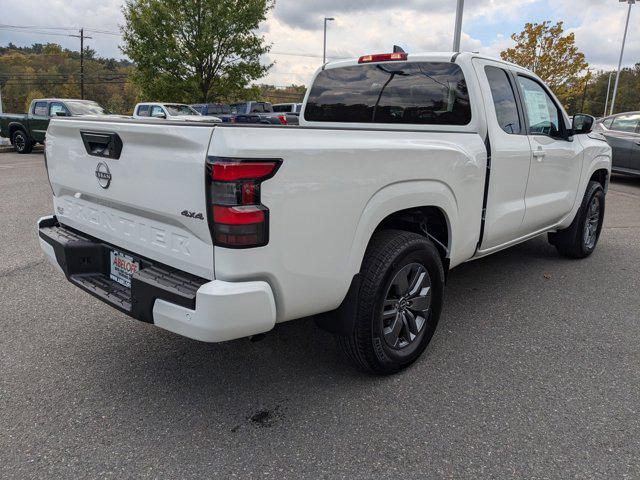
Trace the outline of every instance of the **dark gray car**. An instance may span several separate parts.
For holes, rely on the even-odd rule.
[[[606,117],[598,121],[594,129],[604,135],[612,149],[613,153],[612,164],[612,171],[619,173],[630,175],[640,176],[640,112],[628,112]]]

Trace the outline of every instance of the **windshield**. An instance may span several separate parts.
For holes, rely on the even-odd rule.
[[[197,111],[187,105],[171,104],[164,105],[170,116],[189,115],[201,115]]]
[[[72,115],[105,115],[110,113],[109,111],[97,103],[90,101],[66,101],[65,103],[67,107],[70,111]]]

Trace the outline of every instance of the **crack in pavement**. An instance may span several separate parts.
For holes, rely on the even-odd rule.
[[[0,278],[5,278],[24,271],[31,269],[40,265],[46,262],[46,259],[40,259],[40,260],[32,262],[15,267],[2,271],[0,271]]]

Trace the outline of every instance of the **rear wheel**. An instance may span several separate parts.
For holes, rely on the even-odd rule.
[[[374,236],[365,256],[361,270],[362,281],[358,296],[357,316],[353,332],[349,335],[339,337],[339,344],[348,356],[357,366],[377,374],[392,374],[410,365],[422,354],[434,334],[442,307],[444,283],[444,271],[438,251],[428,239],[415,233],[395,230],[384,230]]]
[[[18,128],[12,135],[11,140],[14,147],[17,153],[23,154],[27,154],[31,152],[33,148],[33,143],[24,130]]]
[[[554,245],[561,255],[573,258],[584,258],[590,255],[595,250],[601,231],[603,223],[605,210],[605,196],[604,191],[600,183],[593,181],[589,183],[580,208],[572,224],[567,228],[548,235],[549,242]]]

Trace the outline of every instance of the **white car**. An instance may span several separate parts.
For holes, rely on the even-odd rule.
[[[199,341],[218,342],[270,332],[276,324],[313,315],[321,327],[336,333],[342,347],[356,364],[374,373],[391,374],[415,362],[430,341],[443,308],[445,283],[449,269],[544,234],[562,255],[583,259],[594,251],[602,228],[611,163],[611,149],[600,136],[589,133],[594,118],[577,114],[572,125],[558,100],[535,74],[516,65],[475,54],[420,54],[392,53],[330,63],[319,69],[305,99],[298,126],[171,124],[111,119],[53,118],[47,134],[46,163],[53,194],[54,215],[41,219],[38,225],[42,249],[70,282],[132,317]]]
[[[214,116],[204,116],[188,105],[184,104],[170,103],[138,103],[134,109],[133,118],[140,119],[155,119],[210,122],[220,123],[223,121],[219,118]]]

